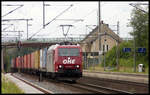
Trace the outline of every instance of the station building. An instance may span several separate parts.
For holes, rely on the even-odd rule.
[[[98,28],[99,28],[98,26],[94,29],[81,41],[80,40],[80,45],[82,48],[83,53],[85,56],[85,52],[87,57],[88,55],[88,58],[92,58],[93,56],[97,56],[98,58],[98,52],[99,54],[103,54],[103,53],[108,51],[118,44],[119,45],[123,40],[114,32],[112,31],[114,30],[111,30],[108,24],[103,23],[103,21],[101,21],[101,25],[100,30],[101,28],[100,34]],[[100,37],[100,45],[99,43],[99,39],[98,34]],[[100,52],[99,50],[100,48]]]

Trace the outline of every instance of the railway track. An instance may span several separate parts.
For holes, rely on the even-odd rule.
[[[110,88],[96,85],[91,84],[77,83],[76,84],[64,83],[64,84],[72,86],[78,88],[86,90],[90,91],[89,92],[101,94],[134,94],[134,93],[126,91],[115,89]]]
[[[87,83],[95,85],[99,85],[111,88],[113,88],[125,91],[136,93],[149,93],[148,87],[149,89],[148,84],[144,83],[131,82],[123,80],[116,80],[112,79],[100,78],[87,77],[83,77],[77,81],[80,83]]]
[[[64,84],[64,87],[69,87],[67,88],[73,87],[73,89],[79,89],[80,92],[82,90],[83,93],[93,93],[108,94],[121,94],[119,93],[123,94],[121,93],[126,94],[134,94],[136,93],[125,90],[121,90],[108,87],[97,84],[94,84],[89,82],[85,82],[81,81],[83,82],[79,81],[78,83],[78,81],[75,83],[70,82],[72,81],[62,81],[50,79],[43,77],[43,81],[45,81],[55,83],[58,85],[63,87]],[[40,88],[34,87],[36,88],[43,92],[44,93],[48,94],[46,93],[52,93],[46,90],[44,90]],[[34,76],[29,75],[32,77]],[[35,77],[38,78],[38,76]],[[29,85],[31,84],[32,85],[30,82]]]
[[[120,90],[107,87],[100,86],[98,85],[90,84],[78,83],[80,82],[75,83],[71,81],[65,81],[61,80],[60,82],[60,80],[56,80],[44,78],[44,80],[50,81],[58,83],[62,83],[62,84],[71,86],[77,88],[82,89],[91,93],[107,94],[120,94],[118,93],[125,94],[133,94],[135,93],[131,92]]]
[[[53,94],[53,92],[47,90],[36,85],[30,82],[28,82],[28,81],[21,78],[17,76],[12,73],[11,74],[12,76],[18,79],[31,86],[37,89],[45,94]]]
[[[80,82],[75,83],[71,81],[61,81],[57,80],[49,79],[44,78],[44,80],[50,81],[58,83],[61,83],[68,86],[75,87],[76,88],[85,90],[87,92],[91,93],[106,94],[121,94],[119,93],[124,94],[134,94],[134,93],[126,91],[115,89],[107,87],[105,87],[97,85],[90,84],[78,83]]]

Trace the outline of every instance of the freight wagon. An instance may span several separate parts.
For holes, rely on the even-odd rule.
[[[17,57],[15,62],[13,61],[12,61],[13,65],[12,63],[13,68],[21,69],[21,71],[26,72],[34,73],[39,74],[41,74],[48,77],[53,78],[61,79],[70,80],[74,81],[79,78],[82,77],[82,54],[81,47],[78,45],[60,45],[56,44],[58,45],[53,45],[48,48],[44,48],[36,51],[29,54],[27,54],[21,57]],[[23,61],[18,61],[19,59]],[[15,65],[16,63],[17,61],[17,66]],[[13,60],[15,59],[11,59]],[[22,68],[19,68],[20,67]]]

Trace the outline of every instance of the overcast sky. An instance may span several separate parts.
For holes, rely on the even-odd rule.
[[[70,28],[68,35],[71,38],[73,33],[75,37],[80,35],[78,34],[84,34],[88,33],[92,30],[91,29],[86,27],[86,25],[97,25],[98,23],[98,14],[97,16],[98,10],[98,2],[71,2],[67,1],[61,2],[50,2],[46,1],[45,4],[49,4],[51,6],[45,6],[45,23],[47,23],[51,21],[55,17],[66,9],[72,4],[74,5],[72,7],[57,18],[55,19],[83,19],[83,21],[76,21],[78,22],[71,21],[55,20],[53,21],[43,29],[42,30],[43,24],[43,2],[37,1],[39,2],[35,2],[31,1],[33,2],[2,2],[2,9],[1,13],[2,19],[11,19],[9,18],[16,19],[28,19],[32,18],[33,20],[28,23],[33,25],[29,27],[29,37],[30,37],[34,34],[39,31],[33,38],[39,37],[43,38],[64,37],[63,34],[62,27],[61,29],[60,25],[72,25],[74,26]],[[129,20],[131,16],[131,12],[133,8],[133,7],[128,4],[131,3],[138,3],[136,2],[101,2],[101,19],[102,19],[104,23],[109,24],[110,28],[116,31],[117,27],[115,26],[111,26],[113,25],[117,25],[117,21],[119,21],[120,37],[131,37],[128,33],[132,31],[132,27],[127,27]],[[26,38],[27,36],[27,31],[26,27],[27,27],[26,21],[12,21],[10,22],[2,22],[2,24],[9,24],[14,24],[14,26],[10,26],[7,30],[14,30],[14,27],[16,31],[24,31],[22,34],[22,38]],[[19,6],[5,6],[6,4],[17,5],[22,5],[24,6],[11,13],[5,16],[4,15],[10,11],[18,7]],[[2,28],[3,29],[8,26],[7,25],[3,25]],[[66,32],[68,27],[65,27],[64,31]],[[16,33],[9,33],[9,35],[13,35]],[[92,27],[90,28],[95,28],[93,27]]]

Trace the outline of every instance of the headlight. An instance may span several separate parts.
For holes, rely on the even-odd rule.
[[[57,66],[60,68],[62,68],[62,65]]]
[[[76,64],[76,68],[79,68],[81,66],[77,65]]]

